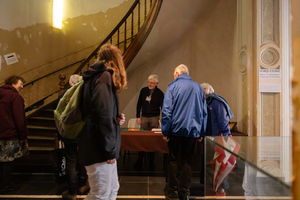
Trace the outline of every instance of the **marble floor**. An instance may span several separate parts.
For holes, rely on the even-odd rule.
[[[133,166],[137,158],[137,152],[130,152],[130,155],[126,154],[125,159],[123,151],[122,155],[118,161],[118,166],[120,187],[117,198],[118,200],[133,199],[131,200],[145,199],[149,200],[156,199],[165,199],[164,194],[164,188],[166,184],[165,168],[164,155],[157,153],[155,157],[156,168],[150,170],[145,161],[143,168],[139,170],[135,170]],[[61,193],[66,190],[66,182],[58,183],[53,172],[40,172],[40,170],[36,173],[23,172],[20,170],[13,173],[13,182],[20,185],[19,189],[13,192],[2,194],[0,194],[0,199],[14,199],[18,200],[27,199],[61,199]],[[244,191],[242,187],[243,178],[243,168],[238,166],[236,168],[230,175],[229,178],[230,188],[226,190],[226,196],[219,197],[212,195],[203,195],[211,192],[208,188],[205,194],[204,186],[199,183],[200,169],[199,159],[196,158],[194,167],[190,199],[291,199],[291,197],[285,196],[266,196],[249,198],[244,196]],[[86,195],[78,195],[78,199],[84,199]]]

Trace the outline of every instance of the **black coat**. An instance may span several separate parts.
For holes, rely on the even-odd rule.
[[[117,121],[119,110],[119,100],[112,81],[112,70],[108,70],[103,63],[96,63],[88,69],[90,70],[83,73],[84,84],[83,89],[82,109],[84,119],[86,116],[86,125],[79,137],[79,147],[78,151],[79,155],[79,162],[85,166],[106,161],[114,158],[118,159],[119,157],[121,142],[121,138],[120,127]]]
[[[164,94],[160,89],[156,87],[154,91],[151,96],[151,101],[146,101],[146,99],[149,95],[150,97],[150,89],[147,87],[145,87],[141,89],[137,105],[137,110],[136,117],[139,118],[140,118],[140,112],[142,109],[142,116],[145,117],[155,117],[160,115],[163,103],[164,98]]]

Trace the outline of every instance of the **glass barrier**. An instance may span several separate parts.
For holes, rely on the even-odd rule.
[[[205,184],[205,196],[244,196],[248,198],[261,196],[262,197],[291,197],[292,165],[292,148],[291,137],[256,137],[230,136],[226,137],[221,136],[217,137],[205,137],[204,154],[204,165],[205,175],[202,180]]]

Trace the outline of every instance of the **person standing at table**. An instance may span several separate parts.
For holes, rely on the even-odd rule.
[[[83,119],[85,119],[86,124],[79,136],[79,141],[78,158],[80,163],[84,165],[87,171],[90,190],[85,200],[89,200],[98,199],[113,200],[117,198],[119,187],[117,168],[117,159],[119,158],[121,145],[121,132],[120,127],[125,121],[125,117],[123,113],[119,114],[119,102],[118,93],[127,87],[127,78],[121,52],[116,46],[109,44],[104,44],[100,49],[98,56],[99,60],[94,63],[87,71],[83,72],[84,86],[83,84],[82,105],[81,109]]]
[[[164,93],[157,87],[158,83],[158,76],[154,74],[153,74],[148,77],[148,87],[145,87],[141,89],[139,97],[137,104],[137,111],[136,115],[137,119],[137,124],[141,125],[141,129],[147,130],[151,130],[153,128],[158,128],[159,126],[159,119],[163,102],[164,97]],[[144,152],[139,152],[139,156],[135,164],[134,163],[134,168],[139,170],[142,169],[143,158],[144,156]],[[154,159],[155,155],[154,152],[150,152],[149,154],[148,152],[149,158],[149,166],[151,170],[155,169]]]
[[[181,64],[174,69],[174,80],[169,85],[165,94],[162,111],[162,116],[161,127],[164,138],[168,143],[169,154],[168,155],[169,162],[168,167],[168,182],[165,189],[165,195],[166,199],[175,199],[179,197],[180,200],[185,200],[189,199],[192,174],[192,163],[196,145],[197,139],[204,136],[206,128],[207,114],[207,110],[204,90],[199,83],[194,82],[189,75],[188,69],[185,65]]]
[[[5,193],[11,191],[17,190],[19,186],[12,183],[11,180],[11,174],[13,170],[14,162],[15,158],[18,158],[24,155],[28,149],[27,136],[29,131],[28,131],[25,120],[24,100],[19,92],[23,87],[25,81],[21,76],[12,75],[5,80],[5,85],[0,87],[0,193]]]

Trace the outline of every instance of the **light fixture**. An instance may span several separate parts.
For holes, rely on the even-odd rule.
[[[56,28],[61,29],[62,27],[63,8],[63,0],[53,0],[53,12],[52,10],[53,21],[52,26]]]

